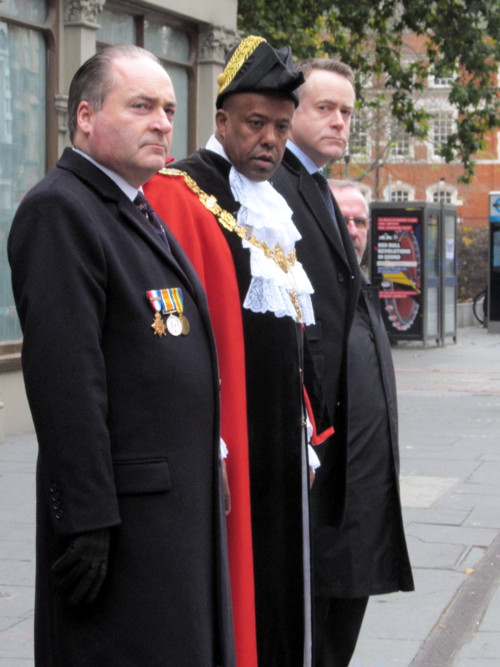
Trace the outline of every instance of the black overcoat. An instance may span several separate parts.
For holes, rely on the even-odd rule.
[[[404,531],[399,486],[398,418],[396,382],[390,345],[380,311],[379,289],[362,280],[360,302],[351,331],[349,346],[349,390],[350,394],[349,445],[349,480],[344,526],[339,530],[330,526],[323,526],[317,531],[315,544],[316,550],[316,592],[322,596],[342,598],[359,598],[393,592],[414,590],[413,580]]]
[[[293,220],[302,237],[297,246],[297,257],[302,263],[314,289],[313,302],[316,324],[306,328],[306,334],[312,350],[317,371],[322,384],[323,394],[333,421],[335,434],[325,450],[322,465],[317,474],[312,493],[315,520],[322,524],[341,525],[345,502],[347,454],[347,350],[348,338],[358,298],[360,282],[360,272],[349,234],[337,204],[333,198],[340,238],[334,229],[328,209],[313,178],[291,151],[287,149],[282,163],[272,178],[273,185],[283,195],[293,212]]]
[[[242,307],[245,355],[252,525],[258,654],[260,667],[302,667],[304,663],[304,595],[304,569],[310,565],[303,562],[303,477],[306,471],[303,464],[305,441],[303,437],[302,370],[303,343],[301,326],[289,317],[278,318],[272,312],[256,313]],[[175,168],[187,172],[206,193],[216,197],[220,206],[237,217],[240,204],[234,199],[229,182],[230,162],[212,151],[201,149],[186,159],[173,164]],[[247,293],[251,278],[249,252],[235,233],[222,229],[232,254],[242,303]],[[315,378],[305,378],[309,389],[310,382]]]
[[[169,232],[170,254],[133,204],[102,171],[68,148],[55,168],[24,199],[16,214],[9,241],[14,293],[23,331],[23,371],[39,444],[37,483],[36,662],[41,667],[130,667],[207,667],[234,665],[223,511],[221,500],[218,421],[219,413],[217,363],[204,290],[181,249]],[[112,527],[109,570],[97,602],[84,608],[70,608],[50,589],[49,568],[63,552],[71,535],[103,527]],[[145,294],[148,290],[181,287],[190,334],[157,336],[151,326],[155,315]]]

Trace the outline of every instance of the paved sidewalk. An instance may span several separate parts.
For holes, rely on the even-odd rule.
[[[371,600],[352,667],[492,667],[500,665],[500,594],[498,585],[500,573],[500,335],[488,334],[483,328],[458,329],[458,344],[424,349],[419,345],[398,345],[393,350],[397,376],[400,413],[402,488],[406,529],[416,585],[416,592],[375,597]],[[32,636],[34,560],[34,473],[36,446],[34,435],[9,437],[0,447],[0,667],[32,667]]]
[[[397,379],[400,421],[401,483],[407,537],[416,585],[415,592],[374,597],[370,602],[359,642],[350,667],[491,667],[500,665],[500,595],[498,586],[500,574],[500,337],[480,328],[458,329],[458,342],[444,347],[426,348],[401,344],[393,348]]]
[[[0,667],[33,667],[33,621],[35,553],[34,545],[35,531],[35,473],[36,441],[33,434],[7,438],[5,443],[0,445]]]

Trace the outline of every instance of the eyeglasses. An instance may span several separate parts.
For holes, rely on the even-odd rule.
[[[346,222],[347,223],[352,220],[354,222],[355,226],[361,229],[367,229],[369,225],[369,221],[368,218],[364,217],[344,216],[344,218]]]

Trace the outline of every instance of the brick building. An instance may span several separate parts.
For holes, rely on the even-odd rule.
[[[453,130],[456,114],[448,101],[451,80],[430,77],[424,90],[418,94],[417,104],[431,113],[428,138],[424,141],[414,139],[404,132],[400,124],[391,118],[387,110],[362,110],[354,116],[351,130],[350,161],[348,165],[338,163],[332,167],[332,176],[343,178],[348,171],[350,178],[360,178],[368,200],[407,201],[417,200],[430,201],[441,201],[457,205],[458,223],[467,226],[485,226],[488,220],[488,192],[500,189],[500,131],[492,132],[486,138],[486,148],[475,157],[476,163],[475,177],[469,185],[458,183],[463,168],[459,162],[447,164],[437,153],[437,148]],[[406,36],[401,58],[408,60],[418,58],[422,50],[422,41],[414,36]],[[368,98],[378,98],[384,90],[374,82],[369,82],[365,92]],[[375,163],[379,164],[362,176]]]

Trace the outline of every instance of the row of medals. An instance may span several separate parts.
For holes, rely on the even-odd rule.
[[[162,318],[160,313],[156,312],[154,321],[152,327],[155,335],[162,336],[166,336],[168,331],[172,336],[188,335],[190,328],[189,321],[182,313],[178,314],[173,313],[169,314],[165,322]]]

